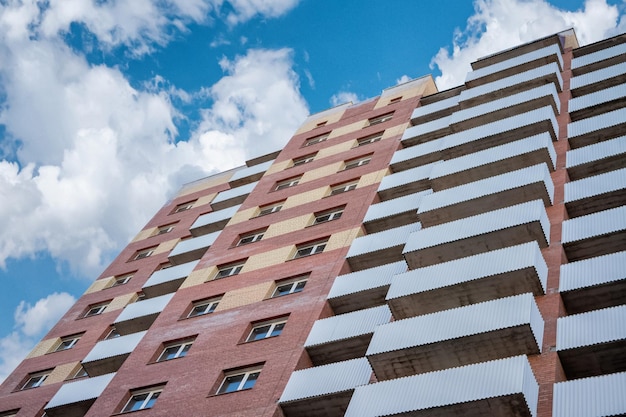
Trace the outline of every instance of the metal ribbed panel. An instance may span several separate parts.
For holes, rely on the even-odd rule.
[[[553,408],[552,417],[585,417],[614,416],[626,414],[626,397],[625,393],[626,381],[626,372],[612,374],[569,381],[554,384]]]
[[[453,107],[457,105],[459,100],[459,95],[442,100],[438,101],[434,103],[418,107],[414,110],[412,114],[411,119],[415,119],[426,115],[434,113],[441,110]]]
[[[376,417],[463,403],[520,393],[523,395],[532,416],[536,416],[536,412],[539,388],[526,357],[518,356],[504,359],[401,378],[358,387],[355,391],[344,417]]]
[[[626,135],[606,141],[600,142],[577,149],[567,151],[566,158],[566,168],[572,168],[584,164],[619,155],[626,153]]]
[[[407,271],[407,266],[405,261],[400,261],[339,276],[335,280],[328,296],[329,299],[344,296],[342,295],[352,294],[372,288],[382,287],[391,283],[393,275]]]
[[[264,172],[273,164],[274,160],[272,160],[260,164],[249,167],[245,167],[236,171],[230,179],[230,183],[231,182],[251,176],[259,173]]]
[[[433,163],[417,167],[389,175],[383,178],[379,186],[378,191],[385,190],[408,184],[422,180],[427,180],[430,176],[434,166],[440,163],[439,161]]]
[[[97,343],[82,361],[83,363],[95,361],[111,357],[130,353],[134,350],[147,332],[143,331],[107,340],[104,340]]]
[[[216,203],[228,200],[237,197],[245,195],[250,193],[259,182],[254,182],[249,184],[223,191],[218,194],[211,203]]]
[[[221,210],[212,212],[199,216],[190,228],[190,230],[204,226],[224,220],[229,219],[237,212],[241,205],[237,205]]]
[[[570,81],[570,89],[572,90],[592,84],[603,81],[620,76],[626,73],[626,65],[621,63],[616,65],[615,65],[580,75],[576,77],[572,77]]]
[[[495,194],[507,190],[523,187],[530,184],[541,182],[543,183],[548,194],[551,203],[553,201],[554,187],[548,168],[544,163],[532,166],[470,183],[436,192],[424,197],[419,207],[418,214],[427,212],[492,194]]]
[[[301,370],[293,372],[278,402],[284,403],[314,397],[351,390],[357,387],[368,383],[372,373],[372,370],[366,358],[359,358]]]
[[[442,139],[437,139],[435,140],[426,142],[413,146],[396,151],[393,156],[391,160],[390,165],[401,162],[406,161],[426,155],[437,152],[441,149],[442,143],[443,145]]]
[[[475,167],[510,158],[515,156],[527,154],[543,148],[547,149],[552,161],[551,169],[554,169],[556,158],[556,153],[549,133],[542,133],[537,135],[516,141],[445,161],[433,167],[430,178],[436,178],[467,170]]]
[[[621,169],[585,178],[567,183],[565,183],[564,194],[564,202],[567,203],[619,190],[626,188],[626,168]]]
[[[193,270],[199,261],[193,261],[187,263],[175,266],[154,272],[146,282],[143,286],[144,288],[187,277]]]
[[[403,253],[406,253],[451,242],[523,224],[540,221],[546,241],[549,242],[550,226],[542,200],[533,200],[533,201],[501,209],[423,229],[412,233],[407,240]]]
[[[626,119],[626,108],[622,108],[592,117],[573,122],[568,124],[568,135],[570,139],[575,137],[580,136],[609,127],[619,125],[624,123]]]
[[[563,68],[563,61],[559,45],[553,44],[552,45],[526,53],[507,60],[503,61],[472,71],[467,74],[466,81],[467,82],[501,71],[539,59],[555,55],[559,63],[560,68]]]
[[[623,54],[626,54],[626,43],[622,43],[617,45],[588,54],[578,57],[572,59],[571,68],[575,69],[597,62]]]
[[[390,309],[387,305],[380,306],[356,311],[318,320],[315,322],[304,344],[305,347],[309,347],[358,336],[373,333],[375,329],[378,325],[389,323],[392,317]]]
[[[386,299],[389,300],[417,293],[430,291],[437,288],[441,288],[475,280],[481,278],[527,268],[534,268],[537,272],[542,286],[545,292],[548,270],[547,265],[541,254],[540,248],[535,241],[523,244],[505,248],[442,263],[397,274],[392,278],[391,283]]]
[[[594,92],[589,94],[574,98],[569,101],[569,106],[568,108],[570,113],[576,111],[612,101],[622,99],[626,96],[626,84],[620,84],[612,87]]]
[[[368,210],[363,221],[363,223],[392,216],[409,211],[417,211],[425,195],[433,194],[431,189],[430,189],[424,191],[386,201],[371,205]]]
[[[621,231],[626,229],[626,206],[623,206],[611,209],[578,217],[573,219],[565,220],[562,225],[562,243],[568,243],[606,234]]]
[[[559,67],[556,63],[551,63],[546,65],[533,69],[489,83],[467,89],[461,92],[459,102],[462,102],[471,99],[509,87],[529,81],[541,78],[544,78],[549,75],[558,79],[558,90],[561,91],[563,83]]]
[[[557,351],[588,346],[613,341],[626,339],[626,305],[607,308],[579,314],[558,318],[557,323]]]
[[[47,404],[45,408],[48,409],[94,399],[100,396],[111,381],[115,375],[115,373],[112,373],[68,383],[63,384],[57,392]]]
[[[406,129],[402,137],[402,141],[403,140],[414,138],[423,135],[434,132],[438,130],[448,128],[450,116],[445,116],[447,117],[438,118],[434,120],[424,123],[419,124]]]
[[[626,279],[626,251],[623,251],[561,265],[560,270],[559,291],[562,292],[599,285],[610,282]]]
[[[359,237],[354,240],[346,257],[348,258],[372,252],[405,244],[409,235],[413,232],[420,230],[421,226],[419,222],[411,224]]]
[[[375,331],[367,351],[366,356],[455,339],[496,330],[529,324],[531,328],[538,347],[541,351],[544,324],[535,302],[533,294],[527,293],[520,295],[503,298],[415,317],[400,320],[378,326]]]
[[[221,232],[221,231],[215,232],[185,240],[179,242],[169,254],[170,257],[176,256],[184,253],[196,250],[203,248],[207,248],[211,246],[215,241]]]
[[[174,293],[170,293],[165,295],[144,300],[127,305],[115,320],[116,323],[156,313],[160,313],[167,305],[174,295]]]
[[[444,137],[442,149],[446,149],[472,142],[491,136],[504,133],[519,128],[547,120],[551,123],[554,136],[558,138],[558,134],[559,130],[553,108],[549,105],[541,108],[520,114],[466,130],[453,134]]]

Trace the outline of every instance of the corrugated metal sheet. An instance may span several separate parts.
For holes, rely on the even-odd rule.
[[[415,223],[359,237],[354,240],[346,256],[348,258],[389,248],[402,245],[406,243],[407,239],[411,233],[421,229],[421,223]]]
[[[550,135],[544,132],[540,134],[498,146],[445,161],[433,167],[430,178],[436,178],[441,177],[498,161],[533,152],[543,148],[547,149],[553,164],[549,169],[554,169],[556,158],[556,153]]]
[[[63,384],[57,392],[47,404],[45,408],[48,409],[94,399],[100,396],[111,381],[115,375],[115,373],[112,373],[86,379],[82,379],[77,381]]]
[[[428,179],[434,166],[442,162],[438,161],[433,163],[416,167],[411,169],[385,176],[382,180],[377,191],[385,190],[419,181]]]
[[[157,271],[153,273],[143,286],[144,288],[183,278],[187,277],[191,273],[198,263],[199,261],[194,261]]]
[[[593,92],[593,93],[573,98],[569,102],[568,107],[569,113],[598,105],[626,97],[626,84],[621,84],[609,88]]]
[[[376,327],[382,324],[389,323],[392,317],[390,308],[386,305],[365,309],[317,320],[314,324],[304,344],[304,347],[310,347],[336,341],[373,333]]]
[[[378,326],[375,331],[367,351],[367,356],[455,339],[473,335],[526,324],[530,325],[539,349],[541,351],[544,324],[532,293],[518,295],[465,306],[457,308],[399,320]]]
[[[414,138],[420,136],[440,130],[448,128],[450,116],[446,116],[432,120],[428,122],[415,125],[406,129],[402,137],[402,140]]]
[[[298,400],[347,391],[368,383],[372,373],[371,366],[366,358],[359,358],[301,370],[293,372],[279,400],[279,403],[285,403]]]
[[[415,119],[444,109],[453,107],[457,105],[459,100],[459,95],[442,100],[438,101],[434,103],[418,107],[414,110],[412,114],[411,119]]]
[[[539,388],[526,356],[517,356],[509,358],[449,369],[366,385],[356,388],[344,417],[376,417],[404,413],[416,410],[422,410],[454,404],[458,404],[519,393],[523,395],[532,416],[536,416]]]
[[[147,332],[148,331],[143,331],[107,340],[104,340],[97,343],[81,362],[85,363],[100,360],[111,357],[130,353],[134,350]]]
[[[220,231],[215,232],[200,236],[185,240],[180,241],[174,248],[170,253],[169,256],[174,256],[199,249],[203,248],[207,248],[211,246],[215,241],[220,234],[222,232]]]
[[[566,167],[570,168],[618,155],[625,154],[626,152],[626,135],[606,141],[603,141],[580,148],[567,151],[566,158]]]
[[[613,341],[626,339],[626,305],[613,307],[562,317],[557,319],[557,351],[576,348]]]
[[[626,108],[622,108],[605,113],[592,117],[573,122],[568,124],[568,134],[569,138],[580,136],[609,127],[619,125],[625,123],[626,119]]]
[[[263,172],[267,171],[272,164],[273,164],[274,160],[273,160],[249,167],[245,167],[235,172],[230,179],[231,182],[253,175]]]
[[[355,293],[369,289],[385,286],[391,283],[393,275],[407,271],[407,266],[405,260],[392,263],[338,276],[335,280],[328,296],[329,299]]]
[[[626,414],[626,397],[625,393],[626,381],[626,372],[612,374],[569,381],[554,384],[553,406],[552,417],[585,417],[614,416]]]
[[[626,251],[614,253],[600,256],[561,265],[560,270],[559,291],[562,292],[574,290],[626,279]]]
[[[565,220],[562,225],[562,243],[568,243],[609,233],[621,231],[626,229],[626,206],[623,206],[611,209],[578,217],[573,219]]]
[[[546,287],[548,268],[536,241],[492,251],[401,273],[396,274],[392,279],[386,299],[389,300],[413,294],[450,286],[508,272],[529,268],[534,268],[537,272],[542,286],[545,292]]]
[[[418,214],[438,209],[459,203],[468,201],[488,195],[498,193],[507,190],[523,187],[527,185],[543,182],[551,203],[553,202],[554,190],[554,186],[550,176],[550,172],[546,164],[539,164],[530,167],[524,168],[470,183],[465,184],[436,192],[424,197],[419,207]]]
[[[626,188],[626,168],[621,169],[585,178],[564,184],[564,202],[566,203],[619,190]]]
[[[211,203],[215,203],[228,200],[236,197],[245,195],[250,193],[258,183],[259,181],[248,184],[227,190],[221,191],[214,199]]]
[[[540,78],[544,78],[549,75],[553,75],[557,80],[558,84],[557,88],[560,92],[562,89],[563,83],[558,64],[554,63],[549,63],[549,64],[536,68],[482,85],[467,89],[461,92],[459,102],[465,101],[515,85]]]
[[[229,219],[237,212],[241,205],[236,205],[225,209],[212,212],[199,216],[190,228],[190,230],[228,219]]]
[[[573,90],[592,84],[620,76],[626,73],[626,65],[622,63],[607,67],[580,75],[576,77],[572,77],[570,81],[570,89]]]
[[[370,205],[363,221],[363,223],[392,216],[409,211],[417,211],[424,197],[432,193],[432,189],[427,190],[375,204]]]
[[[466,82],[468,82],[501,71],[539,59],[555,55],[558,61],[560,68],[563,69],[563,61],[559,45],[553,44],[540,49],[538,49],[512,58],[484,67],[467,73]]]
[[[406,253],[464,239],[523,224],[540,221],[546,241],[549,242],[550,226],[542,200],[534,200],[532,201],[450,222],[422,229],[412,233],[409,237],[402,253]]]
[[[133,303],[126,306],[118,316],[115,321],[116,323],[156,313],[160,313],[166,306],[173,297],[175,293],[171,293]]]
[[[393,156],[390,163],[392,165],[396,163],[406,161],[426,155],[437,152],[440,150],[443,143],[442,139],[438,139],[426,142],[413,146],[396,151]]]
[[[578,68],[613,57],[624,54],[626,54],[626,43],[622,43],[617,45],[588,54],[577,57],[572,59],[571,67],[574,69]]]
[[[546,120],[550,122],[554,136],[558,138],[559,129],[553,108],[549,106],[544,107],[476,127],[446,136],[445,135],[442,150],[472,142],[491,136],[500,134],[522,127],[534,124]]]

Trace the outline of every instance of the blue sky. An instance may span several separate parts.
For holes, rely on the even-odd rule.
[[[131,2],[83,0],[51,0],[47,2],[9,0],[0,3],[0,279],[3,284],[0,301],[0,382],[181,184],[240,164],[252,157],[280,148],[308,114],[348,101],[355,102],[379,95],[384,88],[431,73],[441,90],[461,84],[474,59],[574,26],[581,45],[624,32],[624,3],[614,0],[493,0],[421,2],[410,0],[379,1],[281,0],[135,0]]]

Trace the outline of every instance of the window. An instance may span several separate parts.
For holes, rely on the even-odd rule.
[[[104,339],[104,340],[108,340],[116,338],[121,336],[121,335],[115,327],[112,327]]]
[[[156,248],[156,247],[157,246],[137,251],[131,260],[139,260],[151,256]]]
[[[323,121],[318,123],[317,122],[316,127],[321,127],[326,125],[327,123],[327,121]]]
[[[114,287],[122,285],[127,284],[133,276],[133,274],[127,274],[121,276],[115,277],[115,279],[111,287]]]
[[[369,164],[371,160],[371,155],[359,158],[348,161],[345,162],[345,165],[344,170],[346,170],[356,168],[365,165]]]
[[[319,213],[315,213],[315,219],[312,225],[314,225],[330,221],[339,219],[342,215],[345,207],[341,207],[339,208],[335,208]]]
[[[5,412],[0,412],[0,417],[15,417],[20,410],[21,409],[12,409],[14,410],[3,411]]]
[[[246,342],[249,342],[268,338],[278,336],[281,334],[287,320],[286,318],[281,318],[273,321],[261,323],[254,325],[251,331],[246,340]]]
[[[214,279],[218,279],[239,274],[242,269],[244,265],[245,261],[241,261],[239,262],[222,266],[218,266],[218,271]]]
[[[159,265],[157,270],[162,270],[170,268],[173,266],[170,262],[167,262]]]
[[[284,203],[284,201],[273,203],[272,204],[260,207],[260,211],[258,215],[258,216],[262,216],[280,211]]]
[[[73,348],[75,344],[79,341],[82,334],[77,335],[68,336],[61,338],[60,344],[56,347],[55,352],[67,350]]]
[[[247,371],[241,371],[225,372],[225,377],[216,394],[221,394],[250,389],[254,386],[260,374],[261,368],[253,368]]]
[[[185,203],[179,204],[174,208],[172,214],[182,212],[188,210],[192,208],[196,200],[188,202]]]
[[[157,362],[167,361],[172,359],[185,357],[192,345],[193,340],[187,340],[189,341],[175,343],[166,345],[162,353],[158,356]]]
[[[379,133],[362,138],[358,139],[357,142],[357,147],[363,146],[372,143],[382,140],[383,132],[379,132]]]
[[[122,410],[123,413],[127,412],[152,408],[156,402],[162,391],[162,387],[148,390],[135,391],[131,392],[131,396],[128,402]]]
[[[373,118],[368,119],[368,123],[367,126],[371,126],[383,123],[387,121],[392,119],[393,115],[393,111]]]
[[[193,306],[187,317],[193,317],[208,314],[214,312],[219,303],[220,298],[215,298],[211,299],[198,301],[193,303]]]
[[[324,249],[327,243],[327,239],[322,241],[319,241],[314,243],[310,243],[305,245],[299,246],[298,247],[293,259],[301,258],[304,257],[316,254],[323,252]]]
[[[236,245],[237,246],[239,246],[259,241],[263,238],[266,229],[263,229],[263,230],[252,232],[242,235],[240,235],[240,237]]]
[[[22,387],[21,390],[24,390],[39,387],[41,386],[50,374],[52,370],[48,370],[44,371],[30,374],[29,375],[27,380]]]
[[[89,317],[98,315],[103,313],[107,307],[108,306],[108,302],[104,303],[102,303],[89,306],[89,307],[83,317]]]
[[[277,284],[277,286],[272,295],[271,298],[273,298],[295,293],[301,292],[304,288],[307,281],[307,277],[302,277],[299,279],[291,280],[287,281],[283,281]]]
[[[389,104],[393,104],[401,101],[402,100],[402,96],[397,97],[393,98],[389,101]]]
[[[343,193],[349,191],[354,190],[357,186],[358,182],[357,181],[353,181],[353,182],[346,183],[334,186],[331,189],[330,196],[335,195]]]
[[[166,225],[159,227],[158,226],[157,233],[155,234],[160,235],[168,233],[169,233],[174,230],[174,224],[168,224],[170,225]]]
[[[329,136],[330,132],[328,133],[322,134],[308,139],[305,141],[304,146],[310,146],[327,140]]]
[[[72,377],[72,379],[74,379],[88,376],[88,374],[86,371],[83,366],[80,366],[78,370],[76,371]]]
[[[291,187],[292,187],[298,184],[301,177],[294,177],[277,183],[274,190],[276,191]]]
[[[305,164],[313,161],[316,155],[315,153],[293,159],[293,167]]]

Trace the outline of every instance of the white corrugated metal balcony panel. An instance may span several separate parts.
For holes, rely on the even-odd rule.
[[[570,89],[573,90],[613,78],[624,75],[626,72],[626,65],[623,63],[614,65],[594,71],[570,78]]]
[[[232,199],[233,198],[245,195],[250,193],[258,183],[259,181],[248,184],[242,186],[219,192],[217,196],[212,200],[212,204]]]
[[[581,136],[606,128],[619,125],[625,123],[626,119],[626,108],[622,108],[588,118],[576,121],[568,124],[568,136],[570,139]]]
[[[118,316],[115,321],[115,323],[121,322],[152,314],[160,313],[166,306],[173,297],[174,293],[168,294],[153,298],[140,301],[127,305]]]
[[[566,168],[570,169],[575,167],[608,158],[621,155],[626,153],[626,135],[606,141],[600,142],[580,148],[567,151],[566,158]]]
[[[449,108],[453,107],[457,105],[459,100],[459,96],[458,95],[442,100],[441,100],[431,104],[425,105],[418,107],[414,110],[412,114],[411,119],[415,119],[421,117]]]
[[[281,404],[315,397],[319,397],[335,393],[339,393],[351,390],[357,387],[368,383],[372,372],[370,365],[366,358],[359,358],[351,360],[299,370],[292,373],[288,382],[279,400]]]
[[[378,188],[378,191],[386,190],[419,181],[429,179],[434,166],[442,162],[438,161],[433,163],[413,168],[386,176],[382,180]]]
[[[578,57],[572,59],[571,68],[575,69],[597,62],[614,57],[624,54],[626,54],[626,43],[622,43],[617,45],[588,54]]]
[[[324,319],[317,320],[314,324],[304,344],[305,348],[373,333],[375,329],[378,325],[389,323],[391,319],[391,312],[387,305],[380,306],[329,317]]]
[[[143,331],[119,337],[113,339],[105,340],[98,342],[91,350],[82,361],[84,363],[92,362],[120,355],[128,354],[134,350],[147,332]]]
[[[626,279],[626,251],[622,251],[597,257],[582,260],[561,265],[560,269],[559,292],[571,291],[601,285],[607,283]]]
[[[562,91],[563,83],[559,67],[556,63],[552,63],[504,78],[485,84],[470,88],[462,91],[460,95],[459,103],[487,94],[529,81],[546,77],[547,76],[554,76],[557,80],[557,90]]]
[[[187,277],[191,273],[198,263],[200,261],[193,261],[187,263],[156,271],[150,277],[142,287],[148,287],[157,285],[165,283],[171,281]]]
[[[403,254],[447,243],[504,229],[515,226],[538,221],[541,225],[545,239],[549,244],[550,226],[542,199],[528,202],[492,211],[462,219],[423,229],[414,232],[409,236],[404,249]]]
[[[564,202],[569,203],[591,197],[598,196],[626,188],[626,168],[621,169],[569,182],[564,184]]]
[[[273,164],[274,160],[272,160],[263,163],[240,169],[233,174],[229,181],[231,182],[251,176],[260,173],[265,172]]]
[[[204,248],[209,248],[215,241],[221,232],[222,231],[219,231],[180,241],[169,254],[169,257],[172,257],[196,250]]]
[[[448,129],[450,122],[450,116],[438,118],[425,123],[421,123],[406,129],[401,139],[402,140],[406,140],[410,139],[431,133],[443,129]]]
[[[215,223],[225,220],[229,219],[237,212],[241,205],[238,205],[230,207],[221,210],[215,211],[199,216],[189,229],[191,230]]]
[[[424,197],[432,193],[431,189],[423,191],[417,193],[370,205],[363,221],[364,223],[392,216],[412,210],[417,211]]]
[[[391,283],[393,275],[407,271],[407,265],[403,260],[380,266],[338,276],[335,280],[327,298],[330,299],[340,297],[348,294],[352,294],[372,288],[376,288],[386,286]]]
[[[563,68],[563,61],[559,45],[553,44],[543,48],[532,51],[498,63],[469,72],[468,73],[465,81],[466,83],[473,80],[524,64],[533,61],[555,55],[559,63],[560,68]]]
[[[547,265],[536,242],[529,242],[523,244],[487,252],[455,260],[396,274],[391,280],[391,284],[386,297],[387,301],[417,293],[426,293],[441,288],[450,287],[464,283],[469,283],[486,277],[502,275],[508,272],[530,268],[535,269],[544,293],[546,288],[548,269]]]
[[[419,231],[422,225],[418,222],[415,223],[371,234],[358,237],[353,242],[346,257],[348,258],[402,245],[404,245],[412,232]]]
[[[558,318],[557,323],[557,351],[577,348],[626,339],[626,305],[612,307]]]
[[[626,396],[624,392],[626,385],[626,372],[610,374],[557,383],[554,384],[552,417],[590,417],[626,415]]]
[[[604,89],[585,95],[573,98],[569,102],[568,109],[570,113],[612,101],[623,99],[626,95],[626,84],[621,84],[608,88]]]
[[[502,134],[515,129],[520,128],[544,121],[549,121],[552,128],[551,136],[553,140],[557,140],[559,133],[559,129],[553,108],[549,105],[541,108],[533,110],[510,117],[455,133],[444,137],[443,150],[480,140],[492,136]]]
[[[626,206],[619,207],[590,214],[572,219],[565,220],[562,225],[562,243],[565,244],[580,241],[586,239],[626,230]]]
[[[77,381],[63,384],[57,392],[46,405],[45,408],[48,409],[64,406],[71,404],[89,400],[94,400],[99,397],[111,381],[115,375],[115,373],[112,373],[86,379],[82,379]]]
[[[511,409],[510,415],[536,417],[539,387],[526,356],[517,356],[504,359],[465,366],[365,385],[356,388],[344,417],[377,417],[385,415],[397,415],[414,411],[446,407],[454,407],[457,412],[453,415],[463,415],[463,403],[469,403],[472,411],[483,411],[480,415],[500,415],[498,398],[506,399],[516,394],[521,395],[522,403],[516,406],[511,403],[510,408],[523,407],[522,411]],[[494,404],[495,410],[490,410],[490,402]],[[480,410],[475,409],[480,406]]]
[[[390,165],[406,161],[420,157],[426,155],[437,152],[441,149],[443,139],[441,138],[423,143],[396,151],[393,156],[391,160]]]

